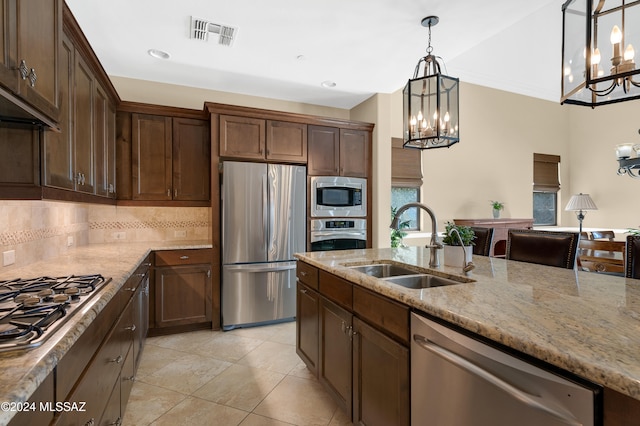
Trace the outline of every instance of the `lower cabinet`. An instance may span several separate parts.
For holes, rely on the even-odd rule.
[[[146,332],[145,324],[140,321],[145,304],[145,286],[148,286],[150,261],[146,259],[138,268],[69,351],[59,362],[56,368],[55,401],[66,404],[84,403],[84,411],[63,411],[53,422],[57,425],[108,425],[121,424],[132,383],[135,378],[136,359],[139,355]]]
[[[338,404],[343,408],[354,424],[379,425],[410,425],[410,363],[408,343],[409,333],[409,308],[398,303],[299,261],[297,271],[298,282],[297,305],[297,352]]]
[[[53,420],[54,412],[52,411],[36,409],[32,411],[22,411],[17,413],[11,420],[8,425],[11,426],[24,426],[47,425]],[[43,404],[51,404],[54,400],[54,373],[52,372],[40,385],[36,391],[32,395],[28,402],[37,404],[38,409]]]
[[[193,250],[172,250],[156,252],[155,278],[153,291],[154,309],[153,321],[155,329],[183,326],[202,325],[211,326],[212,318],[212,281],[211,277],[212,267],[212,249],[195,249]],[[175,330],[184,332],[184,327]]]

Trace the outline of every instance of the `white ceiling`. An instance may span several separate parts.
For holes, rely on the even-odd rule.
[[[342,108],[352,108],[375,93],[391,93],[401,89],[412,75],[418,59],[426,53],[428,31],[419,22],[429,15],[439,15],[440,23],[432,29],[433,54],[443,57],[446,65],[446,74],[467,82],[558,102],[560,97],[561,53],[561,6],[564,0],[421,0],[179,0],[66,0],[106,71],[110,75]],[[190,39],[190,17],[239,28],[232,47],[217,45],[217,36],[205,41]],[[156,59],[146,53],[150,49],[164,50],[172,56],[167,60]],[[336,86],[328,89],[320,85],[325,80],[335,81]]]

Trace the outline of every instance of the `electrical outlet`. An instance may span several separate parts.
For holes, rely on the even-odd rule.
[[[118,232],[116,232],[112,233],[112,237],[117,240],[122,240],[126,238],[126,232],[122,231]]]
[[[72,236],[68,236],[67,239],[67,246],[69,247],[73,246],[74,242],[74,237]]]
[[[15,251],[16,250],[11,250],[3,252],[3,266],[8,266],[14,264],[16,260]]]
[[[183,238],[187,236],[187,231],[185,230],[174,231],[174,236],[178,238]]]

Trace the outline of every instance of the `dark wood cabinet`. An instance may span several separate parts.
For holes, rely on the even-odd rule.
[[[321,296],[319,315],[319,361],[318,376],[319,380],[329,391],[339,405],[346,411],[347,415],[351,418],[352,412],[352,339],[353,330],[352,314],[329,300]]]
[[[408,425],[410,421],[409,307],[368,290],[304,262],[297,261],[298,288],[297,297],[297,352],[310,370],[319,380],[338,404],[345,410],[354,424],[381,425]]]
[[[307,124],[280,121],[240,116],[220,115],[219,132],[219,152],[220,157],[249,160],[265,160],[281,162],[302,163],[307,163]]]
[[[209,127],[207,121],[183,118],[174,118],[172,123],[173,129],[173,171],[172,185],[173,189],[173,200],[181,200],[190,201],[210,199],[210,140]]]
[[[354,337],[353,344],[353,423],[375,426],[398,425],[408,425],[410,421],[410,410],[409,349],[386,336],[356,317],[353,320]]]
[[[34,108],[46,117],[49,123],[57,123],[59,111],[58,62],[62,29],[62,0],[5,0],[0,3],[0,40],[2,45],[0,49],[0,84],[10,91],[9,97],[14,95],[28,104],[28,108]]]
[[[95,189],[94,151],[95,147],[93,135],[94,111],[94,80],[92,72],[86,63],[79,55],[75,55],[75,75],[74,104],[75,108],[74,115],[74,178],[76,183],[75,187],[77,191],[93,194]]]
[[[51,404],[55,401],[54,392],[54,374],[52,371],[36,390],[29,399],[28,402],[37,404],[34,410],[17,412],[8,424],[8,426],[23,426],[46,425],[50,424],[54,417],[54,411],[51,411],[40,409],[40,404]]]
[[[173,250],[156,252],[155,273],[155,281],[153,291],[154,310],[153,327],[160,328],[204,324],[210,327],[212,320],[213,293],[211,276],[212,270],[212,249],[202,249],[200,250]]]
[[[5,125],[0,128],[0,152],[4,153],[0,157],[0,198],[20,198],[31,191],[38,192],[40,183],[39,162],[39,150],[41,131],[32,129],[27,129],[20,125]]]
[[[267,120],[266,123],[266,160],[281,162],[307,163],[307,124]]]
[[[317,176],[330,175],[336,175],[352,177],[368,177],[370,142],[370,135],[368,131],[335,128],[323,126],[308,126],[308,174]]]
[[[303,360],[313,374],[317,376],[318,368],[319,325],[319,296],[317,292],[298,281],[297,285],[296,302],[296,317],[297,325],[296,352]]]
[[[210,199],[210,139],[208,121],[147,114],[132,113],[131,118],[131,164],[132,200],[172,201],[205,201]]]

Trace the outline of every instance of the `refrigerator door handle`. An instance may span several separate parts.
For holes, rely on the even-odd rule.
[[[224,267],[230,272],[260,273],[269,272],[279,272],[291,270],[297,269],[295,264],[274,266],[270,266],[258,265],[254,266],[245,264],[242,265],[225,265]]]
[[[265,253],[268,253],[268,208],[269,204],[267,189],[268,191],[267,175],[262,176],[262,209],[262,215],[263,225],[262,229],[263,237],[263,245],[265,249]]]

